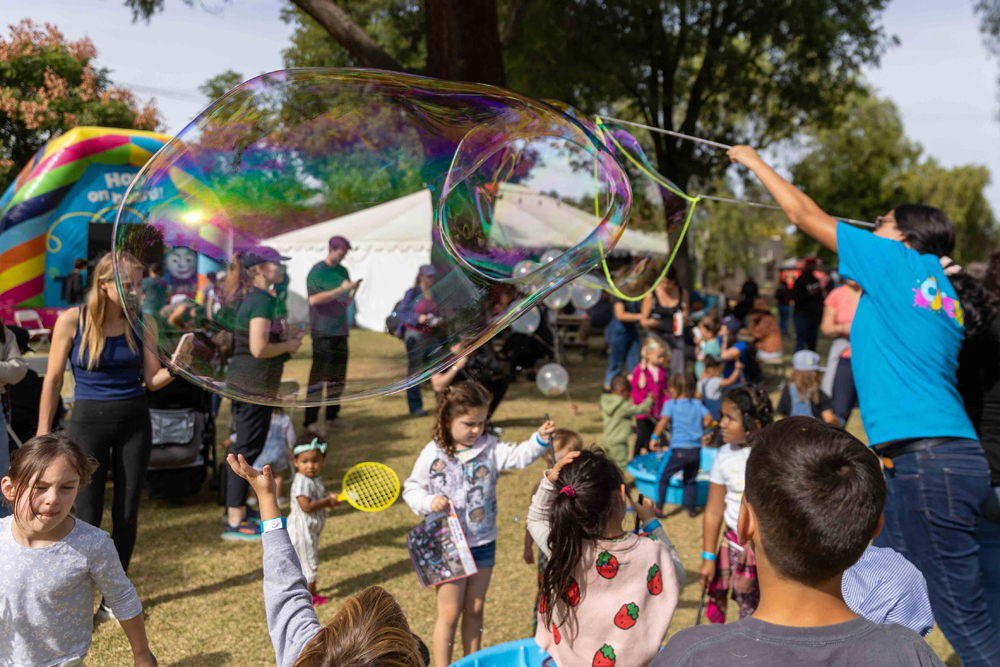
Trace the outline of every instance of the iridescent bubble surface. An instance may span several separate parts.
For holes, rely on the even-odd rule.
[[[156,155],[134,180],[119,210],[114,232],[118,285],[131,284],[132,257],[146,270],[164,264],[167,274],[147,280],[148,290],[128,297],[126,313],[133,326],[155,333],[160,360],[167,363],[184,333],[195,335],[193,362],[175,367],[187,380],[234,399],[274,405],[319,405],[387,394],[420,383],[496,335],[549,294],[582,273],[596,269],[622,236],[631,198],[628,178],[606,145],[586,126],[547,104],[492,87],[365,70],[308,69],[276,72],[247,81],[213,104]],[[311,350],[349,333],[346,375],[310,383]],[[331,260],[329,238],[342,236],[352,247],[341,260]],[[383,333],[388,324],[411,341],[409,359],[405,345]],[[209,273],[225,273],[213,296],[206,291]],[[552,247],[561,253],[544,267],[534,263]],[[301,336],[304,343],[294,354],[288,341]],[[351,315],[361,328],[346,329]]]

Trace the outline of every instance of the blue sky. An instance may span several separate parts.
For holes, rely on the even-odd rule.
[[[278,19],[283,0],[233,0],[225,5],[219,0],[199,0],[190,8],[178,0],[166,0],[166,9],[149,24],[131,22],[129,13],[118,0],[32,0],[28,3],[0,2],[0,26],[16,22],[25,17],[56,24],[70,40],[88,34],[99,50],[98,63],[112,70],[113,81],[134,87],[141,97],[155,96],[170,133],[176,133],[206,105],[197,87],[215,74],[231,68],[248,76],[281,68],[281,50],[287,45],[292,30]],[[945,165],[986,164],[995,176],[987,194],[995,213],[1000,214],[1000,123],[996,120],[998,63],[989,59],[980,39],[970,0],[893,0],[883,18],[888,31],[899,36],[903,43],[886,54],[880,68],[867,72],[868,80],[900,107],[908,136],[924,145],[925,155],[932,155]],[[201,6],[220,6],[219,14],[207,13]]]

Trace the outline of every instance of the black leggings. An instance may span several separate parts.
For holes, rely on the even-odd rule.
[[[230,452],[235,456],[242,454],[248,464],[252,464],[263,449],[267,438],[273,407],[241,402],[233,400],[232,405],[232,412],[235,422],[236,441]],[[225,464],[227,484],[226,489],[226,508],[240,508],[245,506],[248,488],[247,481],[235,473]]]
[[[311,400],[321,398],[322,386],[326,382],[327,398],[328,402],[339,398],[345,386],[349,350],[348,345],[348,336],[325,336],[317,334],[312,337],[313,357],[309,379],[308,398]],[[307,426],[318,421],[320,406],[306,407],[303,426]],[[332,421],[339,416],[340,404],[326,404],[326,421]]]
[[[123,567],[127,572],[137,536],[138,509],[152,446],[152,432],[148,405],[145,395],[131,399],[107,401],[79,400],[75,403],[67,431],[81,446],[86,454],[97,460],[99,465],[92,477],[92,481],[81,489],[76,500],[76,517],[99,528],[103,517],[105,488],[109,469],[113,465],[114,485],[112,507],[112,538]]]

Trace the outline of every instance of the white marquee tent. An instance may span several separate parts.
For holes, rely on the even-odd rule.
[[[356,326],[380,332],[393,306],[414,282],[420,265],[430,262],[431,253],[432,199],[427,189],[387,203],[267,239],[263,243],[292,258],[287,265],[290,282],[288,306],[290,322],[309,321],[305,284],[310,269],[327,255],[329,237],[339,235],[348,239],[353,246],[344,263],[353,280],[364,278],[356,295]],[[498,224],[493,228],[505,237],[504,244],[534,248],[566,248],[568,239],[581,240],[594,228],[594,216],[553,198],[519,186],[507,186],[494,212]],[[666,237],[625,230],[614,252],[642,255],[664,255],[667,251]]]

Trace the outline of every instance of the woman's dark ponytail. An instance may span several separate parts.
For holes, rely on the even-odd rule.
[[[579,590],[573,578],[573,573],[581,562],[584,541],[603,539],[608,523],[620,508],[619,492],[625,481],[618,466],[600,450],[583,450],[578,457],[562,469],[557,484],[557,492],[550,509],[549,557],[543,576],[540,610],[543,614],[545,626],[551,629],[555,607],[559,605],[566,608],[566,613],[561,613],[559,619],[567,619],[577,603],[572,599],[579,596]]]
[[[954,250],[955,238],[954,224],[942,210],[921,204],[905,204],[896,207],[893,211],[897,227],[911,248],[922,254],[932,254],[940,258],[950,256]],[[995,308],[982,284],[964,270],[947,276],[964,311],[964,325],[967,337],[974,337],[980,334],[993,318]]]

